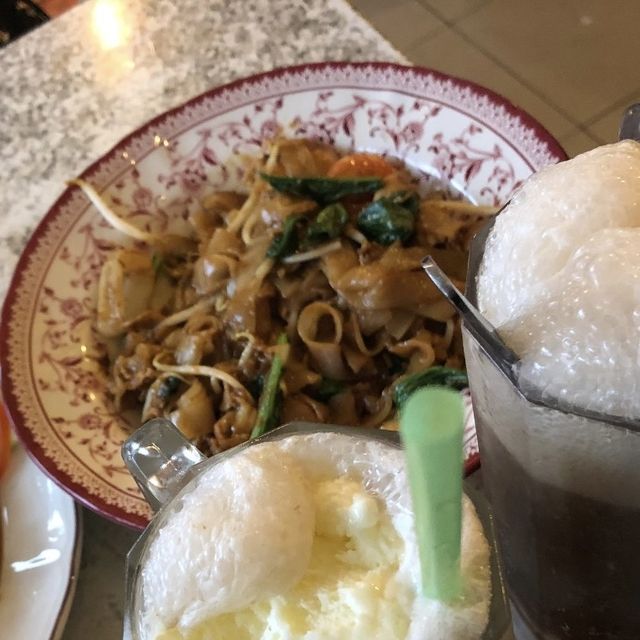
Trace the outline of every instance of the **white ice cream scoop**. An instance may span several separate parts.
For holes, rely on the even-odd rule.
[[[508,624],[507,606],[491,539],[489,549],[486,540],[488,508],[473,484],[465,486],[463,505],[462,568],[466,595],[457,604],[426,600],[417,607],[418,565],[406,476],[397,432],[306,423],[287,425],[234,449],[199,462],[198,452],[168,421],[156,419],[138,429],[123,447],[123,456],[138,483],[160,511],[127,556],[127,603],[124,640],[143,640],[182,629],[188,635],[217,620],[222,625],[231,616],[258,613],[271,607],[270,619],[276,626],[288,616],[287,592],[304,598],[320,554],[326,571],[336,561],[356,564],[345,574],[341,588],[321,595],[322,611],[318,613],[316,637],[327,638],[325,625],[344,624],[346,614],[353,615],[353,637],[383,638],[396,637],[395,610],[410,621],[407,639],[459,638],[499,640]],[[379,587],[363,589],[371,581],[352,578],[360,571],[380,571],[362,564],[392,551],[386,527],[392,527],[401,540],[398,562],[392,561]],[[334,520],[359,542],[332,555],[331,547],[313,545],[312,559],[307,558],[312,525],[314,540],[336,526]],[[346,487],[355,481],[361,491],[372,492],[373,504],[364,492],[353,504],[347,501]],[[379,550],[364,530],[380,530],[381,542]],[[372,615],[383,615],[379,626],[366,632]],[[331,478],[345,480],[339,487],[321,484]],[[386,584],[386,596],[381,600],[375,593]],[[269,477],[261,489],[258,476],[263,473]],[[394,626],[393,635],[385,632],[386,625]],[[240,503],[232,506],[238,490]],[[491,586],[487,563],[491,559]]]

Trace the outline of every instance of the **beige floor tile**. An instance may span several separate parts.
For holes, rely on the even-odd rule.
[[[494,0],[457,23],[456,27],[465,33],[480,47],[497,59],[504,61],[517,75],[578,122],[583,122],[599,113],[634,89],[640,74],[638,70],[638,27],[640,23],[640,2],[636,0]]]
[[[445,21],[451,23],[486,4],[491,0],[421,0],[422,4],[431,9],[434,13]]]
[[[350,0],[353,7],[399,50],[405,54],[408,47],[443,27],[444,23],[428,9],[416,0],[399,0],[395,2],[391,0]]]
[[[407,50],[407,55],[412,62],[457,76],[471,80],[487,87],[501,94],[537,118],[554,136],[559,137],[571,131],[575,125],[480,51],[451,29],[447,29]]]
[[[618,131],[622,115],[626,107],[634,103],[640,102],[640,89],[636,95],[630,97],[622,103],[610,109],[606,114],[602,116],[594,122],[587,125],[587,130],[598,139],[603,142],[613,142],[617,140]]]
[[[559,142],[566,152],[569,157],[573,157],[579,154],[589,150],[599,145],[599,141],[581,129],[576,128],[566,135],[559,138]]]

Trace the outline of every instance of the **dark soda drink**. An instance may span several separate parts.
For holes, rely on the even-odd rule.
[[[513,629],[519,639],[568,640],[637,640],[640,636],[640,555],[637,550],[640,531],[640,439],[634,430],[582,418],[528,403],[485,355],[471,336],[465,333],[465,349],[480,443],[484,479],[492,509],[507,588],[514,616],[520,623]]]
[[[640,554],[636,551],[640,534],[640,510],[588,498],[538,481],[505,449],[488,424],[479,424],[480,442],[487,461],[483,468],[484,477],[489,488],[504,568],[511,601],[537,638],[565,640],[573,639],[632,640],[640,636],[640,608],[637,603],[640,592]]]
[[[487,324],[468,318],[462,333],[480,443],[480,453],[513,611],[514,630],[519,640],[640,640],[640,555],[636,550],[640,526],[640,146],[630,139],[592,150],[534,173],[512,196],[501,212],[472,239],[465,292]]]

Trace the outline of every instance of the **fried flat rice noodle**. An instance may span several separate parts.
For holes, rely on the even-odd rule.
[[[210,454],[238,445],[250,437],[275,354],[284,362],[274,406],[277,423],[298,420],[378,427],[395,421],[392,387],[399,378],[436,365],[464,366],[459,324],[455,314],[420,268],[421,260],[430,253],[460,287],[464,285],[469,238],[495,209],[422,193],[415,177],[396,161],[380,158],[382,189],[341,199],[348,217],[341,227],[312,243],[300,229],[307,230],[327,203],[281,191],[262,179],[261,174],[303,179],[333,177],[343,153],[318,141],[278,138],[265,143],[260,156],[236,158],[234,166],[244,166],[243,186],[236,191],[207,189],[198,206],[184,217],[185,236],[160,235],[136,228],[135,221],[113,210],[91,185],[76,181],[110,223],[131,239],[130,245],[113,251],[104,262],[99,280],[95,330],[107,344],[109,388],[116,408],[132,402],[141,408],[141,419],[166,416],[189,438]],[[359,223],[359,212],[373,200],[383,201],[400,193],[419,196],[413,236],[381,245]],[[295,215],[295,242],[283,256],[272,248],[292,222]]]

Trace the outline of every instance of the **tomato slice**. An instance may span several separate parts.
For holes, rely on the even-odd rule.
[[[336,161],[329,169],[327,176],[333,178],[343,178],[372,177],[383,178],[389,175],[395,170],[393,166],[380,155],[365,153],[354,153],[343,157]]]
[[[379,155],[367,153],[354,153],[345,156],[336,161],[329,169],[327,176],[331,178],[358,178],[362,177],[383,178],[395,171],[394,167]],[[352,217],[358,214],[372,199],[372,194],[346,196],[341,201]]]
[[[9,463],[11,444],[11,433],[7,411],[3,404],[0,401],[0,478],[5,472]]]

